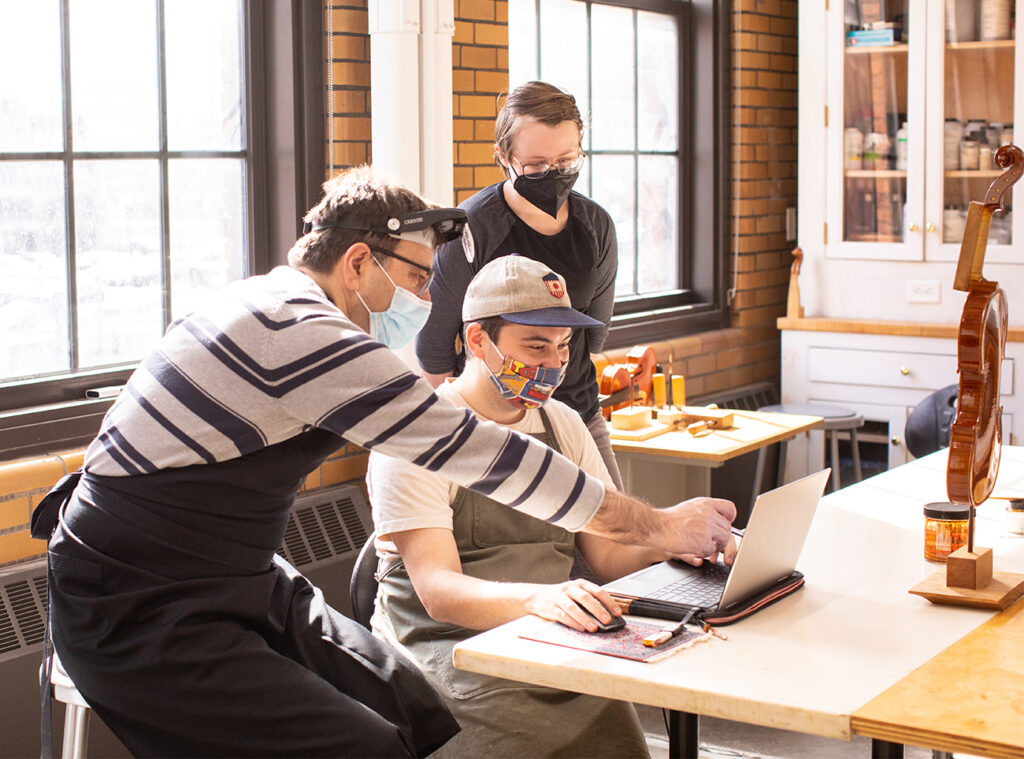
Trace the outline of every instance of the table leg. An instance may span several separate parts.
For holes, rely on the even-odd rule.
[[[754,476],[752,486],[750,505],[751,511],[757,497],[761,491],[765,466],[767,446],[763,446],[758,449]]]
[[[778,444],[778,454],[777,471],[776,488],[786,484],[785,473],[786,475],[786,466],[788,451],[788,440],[781,440]]]
[[[669,759],[697,759],[699,752],[699,720],[698,715],[669,709],[668,715],[669,723],[668,727],[669,739]]]
[[[903,759],[904,755],[904,748],[903,744],[889,742],[879,739],[872,739],[871,752],[872,759]]]

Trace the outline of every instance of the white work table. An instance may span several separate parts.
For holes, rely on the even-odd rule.
[[[945,500],[945,450],[828,495],[821,502],[797,568],[806,574],[805,588],[733,626],[722,628],[729,640],[711,639],[654,664],[634,662],[521,639],[517,632],[537,621],[526,617],[469,639],[455,648],[455,666],[472,671],[676,710],[843,739],[851,737],[851,714],[994,615],[991,611],[935,605],[907,590],[943,566],[923,560],[923,503]],[[996,571],[1024,571],[1024,538],[1005,533],[1002,512],[1007,502],[990,500],[978,508],[976,545],[993,547]],[[1005,448],[996,492],[1024,493],[1024,448]]]

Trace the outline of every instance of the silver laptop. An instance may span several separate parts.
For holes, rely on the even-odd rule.
[[[614,594],[628,598],[675,603],[707,609],[723,609],[754,596],[793,573],[831,469],[826,469],[757,496],[732,568],[707,563],[699,568],[675,561],[656,564],[609,583],[603,587]]]

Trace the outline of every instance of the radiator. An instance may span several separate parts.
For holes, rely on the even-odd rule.
[[[38,672],[41,663],[47,604],[45,559],[0,570],[0,684],[0,732],[3,736],[2,756],[37,756],[39,752],[40,698]],[[318,491],[299,497],[292,508],[279,552],[323,591],[328,602],[343,613],[350,614],[348,584],[356,556],[373,529],[369,506],[359,486],[346,485]],[[98,720],[93,719],[90,732],[90,756],[128,757],[128,753]],[[63,721],[63,706],[54,701],[53,725],[55,750],[59,755]]]

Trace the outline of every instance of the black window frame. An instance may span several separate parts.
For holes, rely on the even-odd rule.
[[[731,3],[718,0],[579,0],[590,5],[605,5],[677,15],[679,22],[679,153],[679,288],[648,295],[617,296],[607,346],[612,348],[727,327],[728,313],[724,272],[727,268],[730,201],[731,95]],[[540,68],[540,0],[536,0],[538,72]],[[600,155],[606,151],[588,150],[588,155]],[[587,60],[588,82],[591,68]]]
[[[267,0],[255,3],[244,2],[244,69],[246,112],[246,235],[249,273],[260,274],[285,261],[287,251],[301,232],[301,217],[319,199],[325,174],[325,110],[323,60],[323,11],[320,3]],[[0,460],[69,449],[87,444],[95,435],[112,399],[85,399],[86,389],[122,385],[135,368],[134,363],[61,375],[0,383]],[[60,0],[66,40],[68,0]],[[161,19],[164,0],[156,0]],[[66,81],[67,42],[64,47]]]

